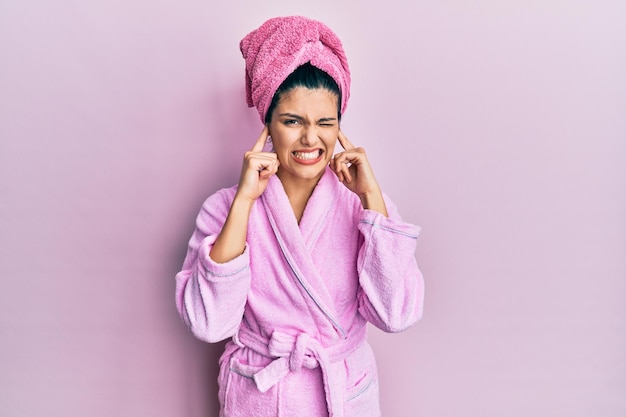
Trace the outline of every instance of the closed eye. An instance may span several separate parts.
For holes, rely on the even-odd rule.
[[[327,127],[331,127],[335,126],[336,120],[335,118],[323,118],[318,120],[318,125],[320,126]]]

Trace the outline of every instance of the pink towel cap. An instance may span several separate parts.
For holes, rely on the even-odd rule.
[[[280,84],[298,67],[308,62],[326,73],[336,81],[342,94],[340,114],[345,112],[350,94],[350,72],[346,56],[341,42],[335,33],[321,22],[300,16],[270,18],[258,28],[247,35],[240,41],[240,49],[246,64],[246,99],[249,107],[256,107],[262,122],[264,122],[266,113],[273,97]]]

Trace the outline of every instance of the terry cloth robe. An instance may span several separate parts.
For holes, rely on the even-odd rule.
[[[279,178],[272,175],[265,191],[253,206],[250,214],[245,250],[240,256],[226,263],[216,263],[208,255],[224,223],[237,187],[220,190],[206,200],[197,218],[197,227],[191,239],[183,268],[176,276],[176,295],[178,312],[196,337],[207,342],[215,342],[231,337],[220,360],[219,386],[220,416],[376,417],[380,415],[376,366],[372,351],[366,340],[366,325],[368,321],[384,331],[395,332],[404,330],[422,317],[423,281],[414,257],[418,228],[401,220],[393,203],[385,196],[389,218],[377,212],[363,209],[359,198],[338,181],[334,173],[327,168],[315,189],[298,224]]]

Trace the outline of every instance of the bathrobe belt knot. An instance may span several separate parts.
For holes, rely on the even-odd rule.
[[[303,367],[310,369],[321,368],[329,413],[331,417],[338,417],[343,416],[343,402],[345,394],[345,381],[338,378],[331,369],[331,364],[341,361],[352,353],[366,341],[366,329],[364,325],[363,328],[336,344],[329,347],[323,347],[320,342],[306,333],[302,333],[295,335],[274,331],[269,339],[254,333],[242,327],[232,340],[241,347],[246,347],[266,357],[275,359],[253,376],[257,388],[262,392],[266,392],[290,372],[297,372]]]

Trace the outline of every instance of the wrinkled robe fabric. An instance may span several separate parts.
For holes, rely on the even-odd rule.
[[[414,256],[419,228],[402,221],[393,203],[385,196],[389,217],[363,208],[358,197],[339,182],[333,172],[327,169],[315,188],[298,225],[280,180],[274,175],[250,213],[246,244],[243,254],[226,263],[216,263],[208,255],[224,223],[237,187],[221,190],[207,199],[201,209],[182,269],[176,276],[176,301],[180,315],[196,337],[207,342],[216,342],[231,337],[220,360],[219,388],[220,416],[376,417],[380,416],[376,367],[373,353],[365,338],[367,321],[387,332],[402,331],[417,321],[422,315],[424,285]]]

